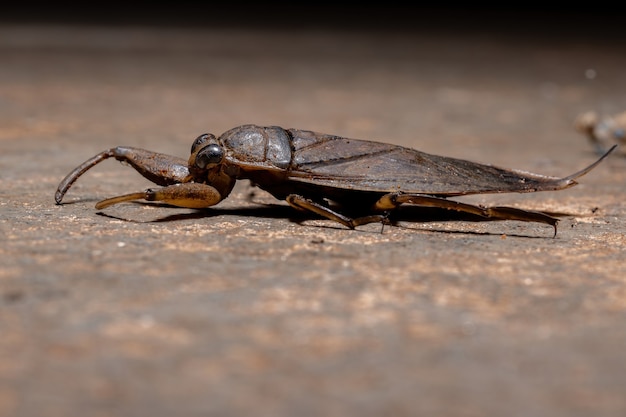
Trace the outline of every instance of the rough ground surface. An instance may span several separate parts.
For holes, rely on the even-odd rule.
[[[626,158],[612,157],[570,190],[522,195],[474,196],[463,201],[519,207],[563,214],[556,239],[549,226],[511,222],[486,222],[428,210],[423,222],[407,221],[383,231],[375,223],[352,231],[325,220],[301,217],[269,195],[240,183],[228,200],[211,210],[197,211],[129,203],[98,212],[93,203],[106,197],[151,186],[131,169],[109,160],[79,179],[60,207],[52,199],[59,180],[80,162],[113,145],[131,145],[186,157],[193,138],[206,131],[217,134],[243,123],[270,124],[402,144],[429,152],[554,175],[568,175],[596,158],[587,142],[572,129],[575,116],[589,109],[608,114],[626,110],[626,59],[623,43],[604,39],[467,34],[334,31],[255,32],[236,29],[117,28],[3,25],[0,36],[0,416],[204,416],[208,415],[373,416],[388,415],[623,416],[626,412]]]

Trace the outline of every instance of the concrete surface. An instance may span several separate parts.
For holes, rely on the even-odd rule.
[[[626,110],[623,43],[604,39],[504,36],[475,33],[304,30],[291,32],[192,28],[0,25],[0,312],[0,416],[205,416],[209,415],[306,416],[456,415],[461,416],[622,416],[626,414],[626,158],[612,157],[569,190],[525,195],[476,196],[463,201],[512,206],[562,214],[559,232],[554,240],[549,226],[511,222],[486,222],[434,211],[422,211],[424,221],[407,221],[383,231],[375,223],[351,231],[325,220],[299,217],[283,203],[240,183],[229,199],[213,209],[199,212],[145,204],[124,204],[98,213],[93,203],[106,197],[151,186],[130,168],[108,160],[81,178],[66,196],[67,205],[55,206],[53,196],[59,180],[80,162],[113,145],[130,145],[187,157],[192,139],[206,131],[217,134],[243,123],[279,125],[412,146],[424,151],[553,175],[568,175],[595,160],[591,147],[572,127],[576,115],[589,109],[608,114]]]

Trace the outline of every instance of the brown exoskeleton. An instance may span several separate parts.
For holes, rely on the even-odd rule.
[[[578,184],[575,180],[592,170],[613,150],[615,146],[587,168],[563,178],[552,177],[423,153],[413,149],[384,143],[351,139],[303,130],[245,125],[231,129],[217,138],[211,134],[203,134],[193,141],[189,160],[136,148],[120,146],[99,153],[70,172],[59,185],[54,198],[59,205],[71,185],[90,168],[111,157],[129,164],[146,178],[162,187],[105,199],[96,204],[97,209],[132,200],[159,201],[186,208],[203,208],[215,205],[227,197],[238,179],[246,179],[297,209],[312,212],[351,228],[374,222],[387,222],[388,213],[403,204],[437,207],[495,219],[545,223],[553,226],[555,234],[558,219],[544,213],[508,207],[483,207],[450,200],[446,197],[472,194],[561,190]],[[349,217],[341,212],[341,208],[348,209],[366,208],[365,216]]]

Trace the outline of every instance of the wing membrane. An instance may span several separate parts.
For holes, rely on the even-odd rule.
[[[585,174],[602,159],[573,175],[563,178],[552,177],[516,170],[511,170],[464,160],[433,155],[404,147],[382,143],[344,138],[330,135],[292,129],[294,155],[289,180],[339,188],[383,192],[403,191],[409,193],[420,193],[434,195],[459,195],[481,193],[527,192],[564,189],[576,184],[576,178]]]

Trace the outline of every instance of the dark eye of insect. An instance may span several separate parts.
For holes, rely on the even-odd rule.
[[[194,153],[198,148],[199,147],[208,141],[213,135],[206,133],[197,137],[194,141],[191,148],[191,153]]]
[[[210,165],[213,165],[221,163],[223,158],[223,150],[219,145],[215,144],[209,144],[204,148],[199,151],[197,155],[195,160],[195,164],[198,168],[203,169]]]

